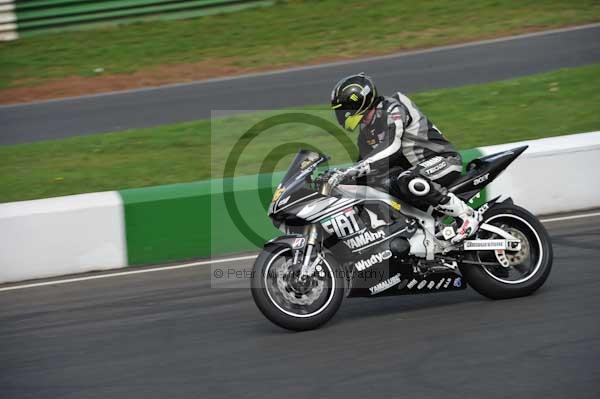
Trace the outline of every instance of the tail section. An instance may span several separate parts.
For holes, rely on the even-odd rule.
[[[457,180],[449,187],[449,191],[465,201],[471,198],[477,194],[491,182],[509,165],[529,147],[527,145],[509,150],[493,154],[471,161],[467,166],[467,174],[461,177]]]

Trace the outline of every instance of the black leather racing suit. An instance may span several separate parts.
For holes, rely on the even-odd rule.
[[[416,106],[408,97],[399,92],[393,96],[381,98],[376,106],[375,113],[369,123],[361,123],[358,144],[360,157],[359,161],[368,162],[371,168],[380,172],[400,167],[404,170],[396,176],[391,176],[390,193],[417,206],[435,206],[446,202],[446,186],[460,175],[462,168],[462,163],[460,155],[436,127]]]

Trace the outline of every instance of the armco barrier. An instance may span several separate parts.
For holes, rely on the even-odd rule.
[[[100,0],[96,1],[78,0],[0,0],[0,40],[12,40],[18,37],[42,33],[47,31],[89,27],[93,25],[130,22],[139,20],[188,18],[217,13],[234,11],[251,7],[272,5],[274,1],[258,0]]]
[[[257,246],[240,231],[225,205],[222,179],[145,188],[0,204],[0,283],[136,265],[178,261],[193,258],[256,250]],[[479,201],[499,195],[509,195],[519,204],[538,214],[572,211],[600,206],[600,188],[594,167],[600,159],[600,132],[595,132],[480,148],[463,152],[465,162],[477,157],[526,144],[531,146],[503,174],[486,189]],[[266,204],[281,173],[271,179],[260,179],[256,176],[245,176],[234,179],[234,197],[241,216],[254,232],[266,239],[278,234],[266,216]]]

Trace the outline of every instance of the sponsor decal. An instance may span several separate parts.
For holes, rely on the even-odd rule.
[[[291,196],[288,196],[284,198],[279,202],[279,204],[277,205],[282,206],[284,205],[290,200]]]
[[[479,177],[475,179],[474,178],[473,185],[476,186],[488,180],[489,178],[489,173],[486,173],[486,174]]]
[[[462,281],[460,277],[455,278],[457,279],[449,278],[442,278],[438,281],[432,280],[421,280],[413,279],[407,284],[405,284],[406,288],[410,290],[410,289],[415,288],[419,290],[438,290],[442,288],[448,288],[452,282],[454,287],[459,288],[462,286]],[[404,288],[404,286],[400,287],[399,285],[398,289]]]
[[[380,239],[385,238],[386,235],[384,231],[381,230],[373,232],[367,231],[354,237],[348,239],[343,242],[351,249],[358,249],[363,247],[367,245]]]
[[[390,204],[390,206],[394,209],[398,211],[401,209],[401,204],[397,202],[392,200]]]
[[[401,281],[400,273],[398,273],[390,278],[370,288],[369,288],[371,295],[373,295],[380,292],[385,290]]]
[[[392,252],[389,250],[387,250],[376,254],[372,254],[369,258],[361,260],[355,263],[355,266],[358,271],[362,271],[376,264],[378,264],[392,257]]]
[[[419,163],[420,166],[424,168],[428,168],[435,165],[436,164],[443,160],[443,158],[439,156],[436,156],[426,161]]]
[[[464,250],[481,250],[502,249],[506,249],[506,245],[507,241],[502,239],[493,239],[489,240],[468,240],[464,242]]]
[[[285,190],[285,188],[278,186],[274,193],[272,200],[272,202],[276,202],[281,196],[282,194]]]
[[[439,171],[447,166],[447,162],[443,161],[437,165],[430,168],[425,171],[428,175],[434,174],[434,173]]]
[[[407,285],[409,281],[408,279],[405,279],[401,281],[402,282],[398,284],[397,289],[400,290],[404,289]]]
[[[304,237],[300,237],[295,239],[292,245],[293,249],[301,248],[304,246],[305,242],[305,238]]]
[[[399,285],[398,289],[401,289],[405,287],[409,290],[416,287],[416,289],[421,290],[438,290],[442,288],[448,288],[452,283],[454,287],[458,288],[462,287],[462,279],[459,277],[455,278],[442,278],[438,281],[432,280],[431,281],[427,280],[418,280],[413,278],[409,283],[404,285],[401,288]]]
[[[353,208],[348,208],[340,213],[322,221],[321,223],[325,231],[331,234],[335,233],[338,237],[342,238],[348,236],[353,235],[361,231],[356,220],[355,216],[355,212]]]

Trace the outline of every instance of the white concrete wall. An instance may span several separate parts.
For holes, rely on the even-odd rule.
[[[123,209],[121,197],[117,192],[103,192],[37,200],[0,204],[0,283],[10,282],[123,267],[127,266],[126,244]]]
[[[511,164],[487,189],[488,199],[499,195],[510,195],[516,204],[522,206],[536,214],[546,214],[582,210],[600,206],[600,132],[594,132],[574,135],[562,136],[480,148],[487,155],[524,145],[529,145],[528,149]]]

